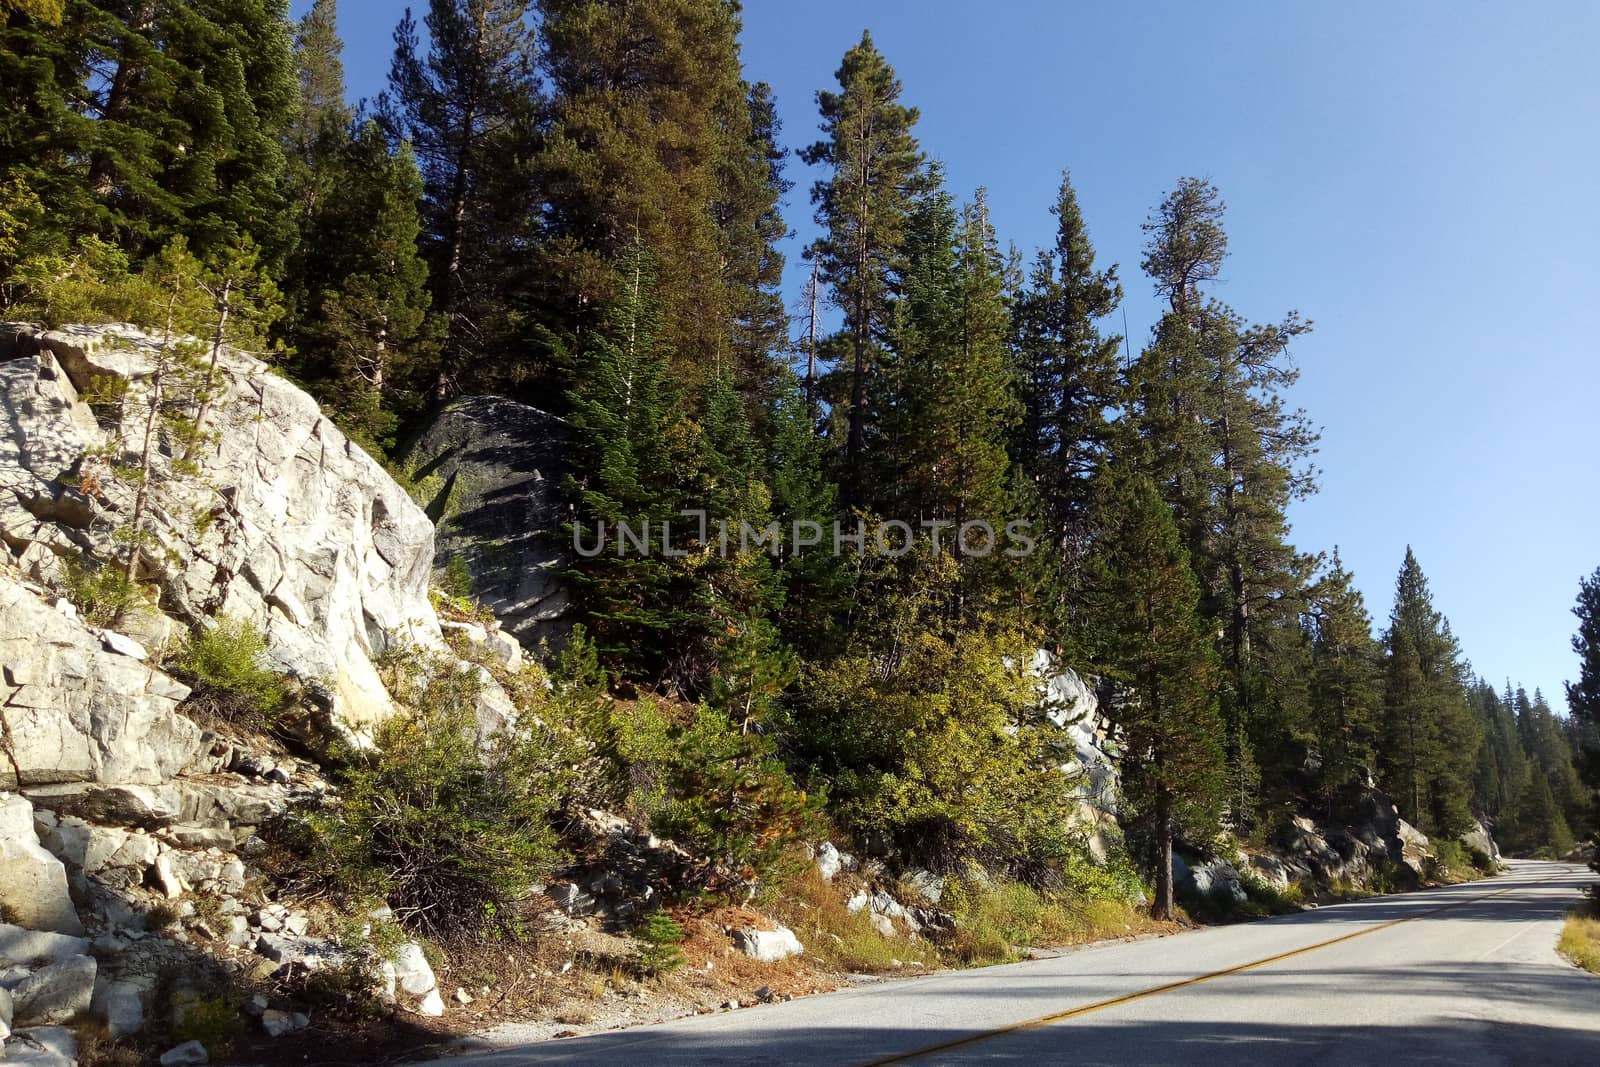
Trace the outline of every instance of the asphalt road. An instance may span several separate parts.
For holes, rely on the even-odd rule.
[[[1564,914],[1595,876],[1575,864],[1513,860],[1510,873],[1482,882],[1332,906],[1281,918],[1135,942],[1100,946],[1007,966],[940,974],[653,1026],[455,1057],[443,1063],[488,1067],[537,1064],[695,1065],[1040,1064],[1280,1065],[1285,1064],[1600,1064],[1600,979],[1571,967],[1554,952]]]

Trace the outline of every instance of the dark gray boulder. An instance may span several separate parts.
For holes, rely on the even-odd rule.
[[[474,595],[494,611],[503,628],[532,650],[543,640],[557,646],[568,630],[569,601],[562,588],[561,575],[571,558],[561,529],[567,513],[560,489],[567,432],[564,420],[534,407],[501,397],[471,396],[457,399],[442,410],[406,455],[406,468],[422,492],[422,504],[437,525],[435,567],[442,576],[458,556],[472,576]]]

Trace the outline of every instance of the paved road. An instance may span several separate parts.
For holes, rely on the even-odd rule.
[[[1031,1064],[1169,1064],[1233,1066],[1256,1064],[1600,1064],[1600,980],[1565,964],[1554,951],[1563,915],[1594,875],[1574,864],[1513,861],[1510,873],[1484,882],[1335,906],[1261,922],[1099,947],[1008,966],[940,974],[713,1016],[454,1058],[457,1067],[509,1067],[529,1064],[706,1065]]]

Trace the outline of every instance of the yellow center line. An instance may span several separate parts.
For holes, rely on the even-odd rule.
[[[858,1067],[885,1067],[1035,1029],[1262,967],[1428,917],[1448,909],[1492,898],[1527,887],[1520,884],[1464,900],[1448,902],[1415,915],[1391,920],[1309,945],[1227,968],[1163,984],[995,1028],[867,1062]],[[1538,880],[1542,882],[1570,874],[1563,872]]]

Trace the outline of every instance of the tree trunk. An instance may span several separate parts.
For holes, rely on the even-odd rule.
[[[212,392],[216,386],[216,372],[220,349],[224,341],[226,327],[231,309],[230,299],[234,281],[230,278],[224,281],[223,286],[217,297],[218,318],[213,338],[208,369],[195,420],[194,437],[186,444],[183,456],[184,461],[190,460],[199,441],[212,399]]]
[[[1155,819],[1157,854],[1155,888],[1155,898],[1152,908],[1152,917],[1167,922],[1172,919],[1175,907],[1175,897],[1173,881],[1173,824],[1170,794],[1163,788],[1158,791],[1156,802]]]

